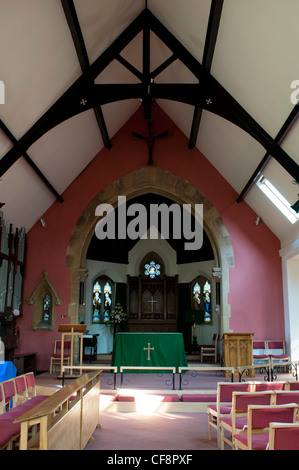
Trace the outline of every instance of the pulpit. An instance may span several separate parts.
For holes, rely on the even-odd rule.
[[[252,344],[254,333],[224,333],[222,338],[223,342],[224,362],[224,367],[237,367],[248,366],[252,365],[253,359],[253,349]],[[254,370],[250,370],[249,373],[254,374]]]
[[[87,325],[83,324],[60,324],[58,331],[62,333],[61,342],[61,352],[60,375],[60,379],[62,376],[63,359],[64,351],[64,342],[66,335],[71,342],[71,346],[70,367],[73,366],[74,342],[75,337],[78,337],[80,342],[79,351],[79,365],[82,366],[83,348],[83,336],[86,329]],[[67,378],[73,378],[73,370],[70,368],[70,374]]]

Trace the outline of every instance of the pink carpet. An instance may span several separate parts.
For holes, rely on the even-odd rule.
[[[94,442],[86,444],[85,450],[193,450],[218,450],[216,439],[216,432],[214,432],[211,441],[208,440],[207,433],[207,417],[206,413],[159,413],[147,415],[134,412],[102,412],[100,418],[101,428],[97,429],[93,434]]]

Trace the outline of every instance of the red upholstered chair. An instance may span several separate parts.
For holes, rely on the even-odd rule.
[[[33,371],[25,374],[25,376],[27,391],[26,395],[27,399],[31,401],[32,402],[27,405],[31,407],[33,403],[37,404],[47,398],[48,398],[48,395],[37,394],[36,388],[36,384],[34,375]]]
[[[285,389],[288,390],[299,390],[299,381],[288,381],[287,383],[286,381],[286,385]]]
[[[27,392],[27,388],[25,376],[26,375],[23,375],[15,377],[14,382],[15,380],[16,394],[16,402],[17,404],[22,403],[26,400],[27,400],[28,393]]]
[[[268,450],[299,450],[299,423],[283,423],[271,422],[269,428],[269,445]]]
[[[2,385],[0,382],[0,415],[4,413],[6,409],[5,401],[4,396],[3,387],[2,389]]]
[[[54,352],[51,356],[50,359],[50,374],[52,374],[55,366],[57,365],[60,366],[61,362],[61,349],[62,343],[60,340],[56,340],[54,346]],[[63,354],[63,365],[69,365],[70,363],[70,359],[71,341],[64,341]]]
[[[33,372],[30,372],[25,374],[25,378],[27,391],[27,396],[28,398],[35,397],[36,395],[36,384],[34,374]]]
[[[253,361],[255,364],[269,362],[269,356],[267,352],[267,342],[264,340],[253,340]]]
[[[287,387],[287,382],[283,381],[271,382],[267,382],[263,381],[265,382],[254,382],[254,386],[253,390],[255,391],[259,391],[280,390],[285,390]]]
[[[233,447],[233,436],[236,434],[241,432],[247,425],[247,416],[248,406],[253,404],[266,406],[272,404],[274,392],[272,391],[265,391],[263,392],[233,392],[232,407],[232,411],[230,416],[223,416],[220,420],[220,429],[221,449],[224,450],[224,443],[226,443],[232,447]]]
[[[247,426],[244,432],[236,434],[233,437],[234,448],[244,450],[267,450],[269,443],[269,428],[271,422],[290,423],[295,423],[298,411],[298,406],[294,404],[288,404],[286,405],[272,405],[268,406],[258,405],[249,405],[248,409]]]
[[[201,345],[199,346],[200,350],[200,361],[203,362],[203,358],[206,357],[212,358],[215,363],[217,363],[217,347],[219,338],[219,334],[214,334],[213,337],[213,344],[205,345]]]
[[[291,390],[293,391],[287,390],[275,390],[274,393],[274,399],[273,404],[278,405],[292,403],[299,404],[299,390]]]
[[[9,379],[9,380],[2,382],[2,387],[6,409],[8,410],[12,408],[16,405],[16,389],[14,379]]]
[[[211,440],[211,432],[212,428],[216,429],[217,433],[217,442],[219,448],[220,446],[220,420],[222,416],[229,415],[232,409],[232,399],[234,391],[241,391],[248,392],[252,390],[253,384],[252,382],[240,382],[236,383],[222,382],[218,382],[217,387],[217,398],[216,403],[209,404],[207,407],[208,421],[208,439]]]
[[[279,364],[280,361],[281,363],[288,362],[290,361],[290,357],[287,353],[286,355],[285,346],[285,342],[282,340],[271,340],[267,341],[267,351],[273,363],[274,362]]]

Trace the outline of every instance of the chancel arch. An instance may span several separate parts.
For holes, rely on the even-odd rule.
[[[69,306],[69,314],[72,323],[78,322],[82,311],[79,304],[80,292],[80,275],[86,268],[87,254],[95,233],[95,228],[98,220],[95,215],[97,207],[101,204],[109,204],[116,209],[119,201],[119,196],[125,196],[128,201],[150,194],[164,197],[180,205],[189,204],[194,208],[194,204],[204,204],[204,214],[203,223],[204,231],[210,242],[213,253],[213,265],[210,274],[218,287],[217,301],[214,302],[215,311],[213,313],[217,318],[219,325],[219,333],[229,330],[230,306],[227,299],[229,288],[229,269],[234,267],[234,256],[231,241],[227,230],[219,214],[206,197],[196,188],[185,180],[167,171],[154,167],[149,166],[132,172],[118,179],[99,192],[82,213],[75,226],[71,235],[67,251],[66,264],[70,269],[71,291],[71,302]],[[132,247],[136,242],[130,241]],[[145,241],[139,239],[139,243]],[[199,274],[195,272],[193,277]]]

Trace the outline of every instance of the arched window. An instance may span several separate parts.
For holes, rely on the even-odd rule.
[[[210,324],[212,321],[211,298],[211,282],[207,278],[203,276],[199,276],[197,279],[192,282],[192,308],[195,310],[203,310],[203,324]]]
[[[114,283],[110,279],[105,276],[103,276],[97,279],[96,279],[93,286],[92,323],[102,323],[109,320],[109,317],[113,307],[113,295]]]
[[[48,293],[44,296],[43,301],[43,316],[42,321],[45,323],[51,323],[51,311],[52,307],[51,302],[51,298],[49,294]]]

